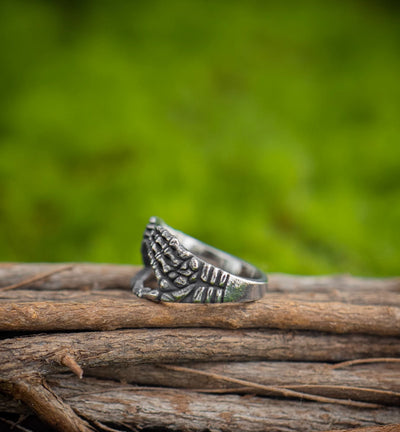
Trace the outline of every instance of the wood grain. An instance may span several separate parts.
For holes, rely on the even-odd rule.
[[[157,304],[136,298],[129,289],[130,279],[140,267],[96,264],[38,264],[0,263],[0,393],[0,411],[34,413],[56,430],[76,432],[128,426],[132,428],[161,427],[176,430],[212,430],[319,431],[369,427],[368,432],[393,432],[400,424],[400,373],[400,278],[359,278],[346,275],[313,277],[270,274],[270,290],[261,301],[245,304],[199,305],[187,304]],[[305,398],[317,398],[320,402],[306,402]],[[352,360],[336,368],[335,364]]]
[[[279,432],[295,431],[314,432],[335,428],[342,429],[366,426],[378,426],[383,424],[400,422],[400,412],[397,408],[385,407],[377,409],[363,409],[311,402],[299,402],[251,396],[201,394],[185,390],[156,388],[143,388],[90,378],[80,380],[73,376],[67,377],[54,376],[49,378],[49,383],[57,395],[79,413],[90,421],[96,420],[116,426],[130,423],[139,427],[162,427],[171,430],[190,430],[194,431],[215,430],[246,432],[254,431]],[[0,400],[0,409],[13,410],[18,411],[18,406],[8,404],[8,400]]]
[[[135,297],[129,290],[129,281],[138,268],[127,266],[108,266],[78,265],[67,267],[65,271],[56,273],[41,281],[35,281],[32,272],[35,265],[11,265],[0,267],[1,285],[5,288],[11,283],[15,286],[21,285],[25,277],[32,281],[31,292],[40,291],[42,301],[28,300],[25,290],[16,297],[17,290],[4,290],[0,296],[0,331],[26,331],[103,330],[127,328],[160,327],[266,328],[309,330],[337,333],[360,333],[376,335],[400,336],[400,307],[381,303],[384,298],[393,298],[393,293],[400,294],[398,279],[378,280],[371,281],[358,278],[344,278],[342,282],[348,291],[362,293],[380,290],[380,304],[361,304],[327,301],[310,301],[288,300],[286,296],[272,291],[259,301],[248,303],[216,304],[155,304]],[[336,283],[337,279],[321,278],[306,278],[296,284],[309,293],[330,287]],[[287,291],[292,292],[296,286],[293,280],[287,276],[271,276],[271,290],[284,291],[282,287],[288,284]],[[64,297],[60,300],[51,299],[44,302],[42,290],[62,290]],[[36,265],[35,271],[44,274],[54,272],[59,266],[52,269],[50,265]],[[85,290],[86,294],[80,298],[76,296],[76,290]],[[115,290],[123,287],[125,291],[116,295]],[[96,296],[88,296],[87,291],[96,291]],[[112,292],[111,296],[104,291]],[[14,295],[9,297],[11,291]]]

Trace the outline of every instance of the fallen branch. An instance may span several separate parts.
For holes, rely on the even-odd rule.
[[[175,365],[161,365],[158,367],[161,367],[179,372],[187,372],[192,374],[205,376],[214,380],[232,383],[247,387],[257,391],[260,390],[268,395],[298,398],[315,402],[330,403],[363,408],[379,408],[380,405],[350,400],[345,400],[338,398],[330,398],[325,396],[315,395],[290,389],[286,387],[280,387],[261,384],[246,380],[234,378],[213,372],[206,371]],[[400,392],[399,394],[396,396],[400,396]]]
[[[269,273],[269,287],[271,291],[286,293],[297,292],[332,293],[337,290],[337,294],[351,292],[371,293],[375,292],[396,294],[400,292],[400,277],[384,278],[370,278],[356,277],[349,275],[323,276],[302,276],[274,273]],[[65,263],[73,268],[69,271],[61,274],[55,274],[50,278],[30,284],[30,289],[49,290],[60,290],[64,289],[81,290],[93,289],[100,290],[127,288],[133,275],[141,268],[137,266],[126,265]],[[43,273],[49,273],[60,268],[60,264],[42,263],[0,263],[0,286],[4,286],[19,283]]]
[[[108,332],[85,332],[66,334],[54,334],[6,339],[0,341],[0,374],[15,369],[17,361],[21,361],[25,369],[33,369],[45,373],[58,371],[62,365],[60,359],[67,349],[80,368],[109,366],[114,364],[171,363],[194,361],[242,361],[265,360],[318,361],[336,362],[365,357],[391,357],[400,356],[400,344],[397,338],[386,338],[363,335],[330,335],[308,332],[299,332],[289,333],[281,331],[241,331],[206,329],[143,329],[139,330],[124,330]]]
[[[400,308],[384,306],[364,306],[339,303],[316,303],[263,299],[259,301],[245,304],[164,304],[157,304],[144,300],[136,299],[129,293],[125,301],[107,299],[84,303],[46,302],[0,304],[0,331],[41,331],[64,330],[102,330],[122,328],[163,327],[203,327],[226,328],[273,328],[293,330],[311,330],[336,333],[361,333],[388,336],[400,336]]]
[[[0,263],[0,302],[13,300],[24,301],[72,301],[76,299],[93,300],[100,297],[126,299],[127,291],[130,291],[130,279],[140,268],[135,266],[100,264],[67,264],[64,271],[58,274],[60,268],[60,264],[24,264]],[[365,305],[383,305],[400,306],[400,278],[363,278],[346,275],[334,276],[297,276],[271,273],[269,277],[269,290],[265,297],[272,300],[282,299],[282,294],[285,294],[285,300],[290,300],[319,302],[338,302]],[[14,285],[13,290],[2,292],[1,288],[11,284]],[[24,289],[28,285],[29,289]],[[14,292],[17,286],[18,290]]]
[[[56,393],[78,413],[91,421],[98,421],[116,427],[122,424],[135,425],[139,427],[161,427],[176,430],[185,430],[202,431],[207,429],[220,430],[281,432],[290,430],[313,431],[323,431],[330,427],[340,429],[353,427],[372,426],[400,422],[400,411],[396,408],[384,407],[377,409],[354,408],[330,404],[322,404],[315,402],[304,402],[300,404],[294,401],[253,397],[242,397],[235,395],[214,395],[194,393],[189,391],[157,388],[143,389],[102,380],[90,379],[80,380],[72,376],[66,377],[49,377],[49,382]],[[21,412],[24,408],[0,399],[0,410]]]
[[[92,427],[109,431],[121,424],[199,430],[207,428],[245,430],[324,430],[330,427],[342,428],[400,422],[399,411],[388,406],[400,406],[400,390],[397,360],[400,354],[400,279],[369,279],[349,277],[302,277],[270,274],[270,290],[261,301],[245,304],[206,305],[156,304],[135,298],[128,285],[137,268],[132,266],[94,265],[0,264],[0,330],[4,332],[26,331],[30,332],[77,330],[77,333],[22,336],[0,340],[0,391],[23,401],[43,419],[59,430],[87,432]],[[135,386],[88,378],[89,374],[156,387],[139,389]],[[8,412],[29,412],[28,408],[5,399],[0,401]],[[370,359],[393,359],[392,363],[360,364]],[[166,385],[193,389],[189,391],[158,388]],[[330,403],[295,401],[295,397],[313,399]],[[372,408],[371,404],[385,404],[386,408]],[[245,393],[246,398],[224,392]],[[54,376],[65,371],[68,377]],[[108,331],[122,328],[130,330]],[[103,330],[87,332],[81,330]]]
[[[17,422],[12,421],[2,417],[0,417],[0,422],[2,422],[9,425],[11,430],[15,429],[24,432],[32,432],[32,431],[18,424],[18,420]]]
[[[0,387],[2,391],[15,399],[23,402],[29,407],[35,411],[38,416],[55,429],[67,432],[94,432],[89,424],[80,417],[56,394],[48,386],[44,380],[38,375],[33,373],[30,375],[22,373],[13,377],[9,376],[6,383],[0,383]]]
[[[351,366],[364,364],[371,363],[400,363],[400,358],[393,358],[384,357],[380,358],[376,358],[356,359],[339,363],[331,366],[332,368],[333,369],[346,368]]]
[[[119,299],[102,297],[84,302],[61,301],[38,301],[0,302],[0,331],[106,330],[124,328],[163,327],[203,327],[226,328],[267,328],[309,330],[337,333],[361,333],[377,335],[400,336],[400,307],[376,305],[359,305],[335,302],[320,302],[288,301],[284,295],[266,296],[260,301],[242,304],[238,303],[206,305],[190,304],[155,304],[135,297],[129,290]],[[100,268],[93,266],[76,265],[67,272],[57,273],[41,281],[40,288],[72,287],[81,289],[93,286],[105,288],[106,282],[97,280],[106,273],[107,286],[127,286],[135,268],[127,266],[107,266]],[[15,267],[1,269],[4,280],[9,281],[15,279]],[[382,284],[393,289],[393,281],[382,280]],[[35,278],[29,275],[27,279],[31,281]],[[366,281],[366,285],[370,291],[370,283]],[[77,275],[82,279],[78,285]],[[21,266],[26,273],[27,267]],[[357,285],[363,285],[359,280]]]
[[[55,274],[71,269],[74,265],[65,265],[58,268],[51,270],[47,271],[49,272],[40,273],[29,278],[13,284],[0,287],[0,292],[10,291],[11,290],[23,287],[29,285],[31,285],[36,282],[42,281]]]
[[[351,369],[332,369],[332,365],[327,363],[279,362],[220,362],[216,363],[185,363],[186,368],[190,367],[191,371],[185,370],[175,371],[176,365],[168,365],[169,369],[155,365],[144,365],[117,367],[89,368],[85,369],[85,375],[117,380],[144,386],[159,386],[200,390],[205,391],[220,391],[225,389],[225,393],[231,392],[248,393],[263,395],[270,395],[275,393],[241,383],[239,388],[235,383],[213,379],[213,375],[222,375],[226,377],[271,386],[327,397],[339,399],[345,399],[397,406],[400,406],[400,366],[388,368],[385,364],[375,365],[367,365]],[[204,371],[205,375],[195,373]]]
[[[339,430],[337,429],[325,432],[399,432],[400,430],[400,424],[394,424],[390,425],[380,426],[364,427],[360,428],[342,429]]]
[[[38,263],[31,264],[9,263],[0,263],[0,286],[3,287],[10,285],[25,283],[40,275],[50,273],[60,268],[60,265],[72,266],[68,271],[60,273],[55,273],[44,280],[40,279],[29,283],[30,290],[79,290],[83,291],[93,289],[99,290],[106,289],[116,289],[120,288],[125,289],[129,286],[130,280],[135,273],[140,269],[136,266],[126,265],[94,264],[77,264],[72,263],[60,264]]]

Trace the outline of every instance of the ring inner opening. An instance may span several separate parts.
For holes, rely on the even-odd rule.
[[[265,278],[262,272],[250,264],[240,259],[206,244],[198,240],[184,234],[178,231],[174,231],[174,234],[186,249],[201,259],[232,274],[243,278],[263,280]]]

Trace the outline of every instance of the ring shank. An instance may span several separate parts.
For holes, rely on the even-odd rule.
[[[180,231],[174,229],[166,225],[174,236],[175,235],[185,248],[199,258],[219,268],[228,272],[237,277],[245,279],[250,279],[254,282],[266,283],[267,277],[257,268],[251,264],[232,255],[204,243]]]

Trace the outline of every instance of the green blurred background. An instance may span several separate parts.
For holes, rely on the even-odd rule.
[[[149,215],[157,215],[173,226],[218,247],[260,265],[264,270],[308,274],[343,272],[364,275],[392,275],[400,273],[400,9],[397,2],[367,1],[153,1],[139,2],[2,0],[0,6],[0,260],[27,261],[90,261],[140,264],[140,239]]]

